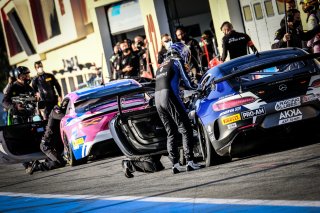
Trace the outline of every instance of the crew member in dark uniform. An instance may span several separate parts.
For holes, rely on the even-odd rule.
[[[21,117],[25,116],[26,113],[24,107],[19,104],[14,104],[12,101],[12,97],[15,97],[20,95],[21,94],[34,95],[34,91],[32,87],[29,84],[31,80],[30,77],[30,70],[26,67],[22,66],[18,66],[14,71],[14,76],[17,80],[10,86],[9,86],[4,96],[2,103],[3,107],[8,111],[10,110],[11,111],[7,114],[18,115],[16,119],[13,119],[13,124],[17,124],[22,123]],[[24,162],[23,165],[27,172],[28,168],[30,168],[30,162]]]
[[[251,39],[247,34],[243,33],[236,32],[233,28],[233,26],[229,21],[228,23],[227,21],[222,24],[220,29],[224,34],[225,35],[222,39],[222,45],[223,49],[221,61],[225,61],[226,59],[229,51],[230,57],[230,59],[233,59],[248,54],[248,47],[250,47],[255,54],[257,50],[253,43]]]
[[[164,167],[160,160],[162,155],[153,155],[155,156],[142,157],[138,159],[126,159],[122,161],[122,166],[124,170],[124,173],[127,178],[131,178],[135,176],[132,173],[136,172],[135,171],[148,173],[152,173],[163,170],[165,168]]]
[[[21,94],[25,94],[33,96],[34,92],[33,88],[29,85],[30,81],[30,70],[26,67],[22,66],[18,66],[14,71],[14,76],[17,80],[10,86],[9,86],[4,96],[2,103],[3,107],[13,115],[19,115],[16,117],[18,118],[13,120],[13,124],[21,123],[23,122],[20,118],[24,116],[26,112],[24,108],[19,104],[14,104],[12,101],[12,97],[15,97],[20,95]]]
[[[33,162],[31,167],[29,167],[27,172],[31,175],[36,171],[45,171],[54,169],[59,168],[65,166],[66,163],[62,156],[62,154],[64,147],[61,137],[60,130],[60,121],[65,115],[68,103],[68,100],[64,100],[60,107],[56,105],[51,112],[49,116],[48,123],[43,137],[40,144],[40,148],[44,154],[48,157],[46,161],[40,162],[37,160]]]
[[[316,34],[320,32],[320,28],[319,25],[318,25],[311,30],[304,32],[300,29],[301,22],[300,11],[296,9],[292,9],[287,12],[288,24],[288,33],[286,33],[286,31],[285,26],[283,26],[279,29],[276,31],[275,36],[274,42],[272,45],[272,49],[281,48],[285,48],[289,43],[289,47],[297,47],[302,48],[302,41],[307,41],[313,38]]]
[[[41,100],[45,102],[44,119],[48,119],[50,113],[54,106],[58,104],[61,100],[62,96],[61,87],[59,83],[53,74],[48,73],[44,72],[42,62],[38,61],[34,63],[34,66],[37,72],[37,76],[32,80],[32,86],[40,98]],[[58,96],[56,95],[58,92]]]
[[[140,69],[139,61],[139,57],[133,53],[133,52],[131,48],[130,49],[128,43],[124,41],[123,40],[120,44],[120,48],[122,52],[121,58],[120,61],[120,68],[123,78],[135,78],[139,77],[139,67]]]
[[[201,59],[202,51],[200,46],[197,40],[194,39],[189,36],[184,28],[185,27],[178,27],[176,30],[176,34],[177,42],[180,42],[186,45],[190,48],[191,54],[190,65],[191,63],[191,70],[194,76],[199,81],[202,75],[202,68],[200,64],[201,63]]]
[[[177,131],[182,135],[182,139],[185,156],[187,163],[186,170],[189,171],[202,168],[201,166],[193,161],[194,157],[193,148],[194,144],[193,137],[193,131],[185,108],[179,94],[179,87],[180,79],[182,79],[186,88],[195,90],[196,88],[191,82],[186,72],[185,67],[189,67],[191,55],[190,50],[185,44],[178,42],[171,45],[168,56],[160,66],[156,73],[156,80],[155,101],[157,110],[167,132],[167,145],[169,156],[173,166],[171,171],[175,174],[181,172],[181,167],[179,163],[179,153],[177,141]]]

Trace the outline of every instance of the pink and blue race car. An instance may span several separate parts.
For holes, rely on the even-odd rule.
[[[109,122],[118,112],[118,104],[120,104],[124,112],[131,112],[141,109],[146,108],[152,95],[153,91],[151,93],[145,92],[145,87],[136,81],[131,79],[126,79],[122,80],[114,81],[101,86],[81,89],[68,94],[63,100],[68,102],[66,114],[60,124],[61,135],[64,145],[64,154],[70,165],[75,165],[87,162],[89,156],[108,153],[118,150],[117,146],[114,142],[109,129]],[[27,162],[38,159],[44,159],[45,155],[40,150],[39,145],[46,126],[46,121],[36,122],[0,127],[0,162],[8,163]]]
[[[61,134],[65,147],[65,156],[68,160],[70,165],[75,165],[83,163],[86,163],[89,155],[92,155],[115,151],[116,146],[109,129],[109,122],[118,112],[118,104],[120,104],[124,110],[129,112],[144,108],[147,106],[149,98],[150,98],[146,93],[132,94],[132,92],[141,90],[143,86],[134,80],[128,79],[126,80],[122,80],[114,81],[104,85],[92,88],[87,88],[76,91],[69,94],[63,100],[69,102],[67,108],[66,115],[61,121],[60,126]],[[126,94],[118,100],[118,95],[122,95]]]

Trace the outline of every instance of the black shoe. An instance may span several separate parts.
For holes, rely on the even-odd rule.
[[[128,161],[127,160],[123,160],[122,163],[123,170],[125,175],[125,177],[129,178],[133,178],[134,176],[131,172],[128,165]]]
[[[180,173],[181,170],[182,172],[182,166],[178,163],[177,163],[173,165],[172,169],[172,173],[175,174]]]
[[[38,165],[41,163],[37,160],[35,161],[33,161],[31,165],[26,169],[26,173],[30,175],[32,175],[36,170],[37,172],[38,166]]]
[[[192,162],[194,161],[188,161],[186,167],[186,171],[192,171],[200,169],[204,167],[205,166]]]

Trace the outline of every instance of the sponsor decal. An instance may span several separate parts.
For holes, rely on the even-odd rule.
[[[224,99],[235,95],[235,93],[231,93],[233,94],[229,94],[225,96],[219,97],[218,100]]]
[[[228,124],[227,127],[229,130],[232,129],[233,129],[237,127],[237,123],[231,123],[233,124]]]
[[[84,144],[85,138],[86,137],[81,137],[79,138],[75,139],[77,140],[72,141],[73,147],[74,149],[78,149],[80,147],[78,146]]]
[[[236,122],[237,121],[241,120],[240,114],[239,113],[237,114],[223,118],[222,120],[222,124],[225,125]]]
[[[301,101],[300,97],[295,97],[297,98],[293,98],[277,102],[276,101],[275,110],[277,110],[278,111],[299,106],[301,105]]]
[[[232,108],[225,111],[221,113],[220,113],[219,117],[224,115],[232,113],[237,112],[241,110],[241,106],[233,108]]]
[[[256,116],[258,116],[266,114],[265,109],[263,106],[262,108],[260,108],[253,110],[246,111],[241,113],[241,116],[243,120],[255,117]]]
[[[279,124],[279,125],[293,122],[300,120],[302,120],[302,115],[303,115],[301,111],[297,108],[298,109],[291,109],[280,113]]]
[[[306,95],[302,97],[302,102],[304,103],[313,101],[318,99],[318,97],[316,95],[312,94],[308,95]]]

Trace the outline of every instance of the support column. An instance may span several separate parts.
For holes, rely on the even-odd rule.
[[[241,32],[245,32],[242,19],[241,10],[240,6],[239,1],[233,0],[209,0],[209,3],[213,20],[214,27],[218,43],[218,47],[221,54],[222,50],[222,46],[221,45],[222,39],[224,35],[221,31],[220,28],[223,22],[228,21],[232,23],[234,27],[235,30]]]
[[[162,0],[139,0],[141,12],[142,18],[143,16],[144,27],[149,44],[149,51],[153,68],[155,72],[157,68],[157,61],[158,53],[161,48],[161,34],[168,33],[170,32],[167,20],[167,16],[165,8],[164,1]],[[154,9],[157,8],[157,10]]]

